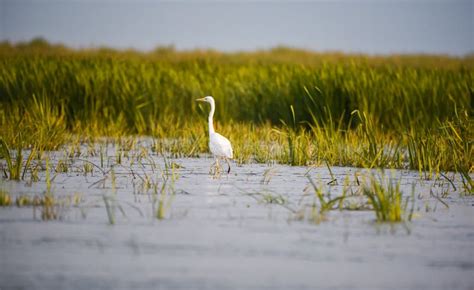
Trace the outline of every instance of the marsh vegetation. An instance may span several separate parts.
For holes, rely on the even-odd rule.
[[[473,57],[455,58],[436,56],[401,56],[371,57],[360,55],[320,54],[281,48],[263,52],[226,54],[210,51],[177,52],[169,48],[148,53],[122,52],[104,49],[75,51],[38,41],[14,46],[4,42],[0,47],[0,90],[2,135],[11,148],[32,146],[40,150],[56,149],[76,138],[82,140],[105,136],[149,135],[157,139],[155,150],[173,153],[177,156],[195,156],[208,151],[203,116],[207,108],[196,104],[195,98],[213,94],[217,101],[216,126],[234,145],[236,159],[239,163],[272,161],[293,165],[318,165],[327,162],[331,165],[365,167],[406,168],[437,174],[444,170],[472,172],[472,143],[473,135],[472,112],[474,61]]]
[[[389,279],[347,277],[334,284],[343,287],[356,283],[363,288],[397,285],[403,288],[431,288],[439,286],[469,288],[474,283],[465,272],[474,269],[467,253],[472,252],[473,155],[474,125],[473,120],[474,60],[472,56],[461,58],[422,55],[378,56],[323,54],[284,48],[246,53],[223,53],[212,51],[176,51],[169,46],[147,53],[101,49],[74,50],[37,40],[26,44],[0,43],[0,213],[0,247],[8,250],[5,263],[28,269],[45,279],[29,281],[9,267],[0,267],[0,281],[9,281],[11,287],[41,286],[52,288],[84,285],[72,278],[61,284],[61,265],[49,264],[50,273],[41,272],[39,252],[32,250],[31,243],[53,255],[52,245],[59,245],[58,252],[68,252],[72,248],[85,252],[85,257],[65,263],[68,270],[92,278],[90,286],[112,288],[155,285],[152,275],[160,276],[168,287],[198,285],[202,288],[221,288],[230,280],[236,288],[251,286],[257,288],[286,285],[290,288],[304,288],[324,279],[315,279],[313,267],[321,274],[327,268],[335,270],[343,263],[352,269],[372,269],[374,265],[386,272],[398,271],[410,262],[416,271],[393,284],[386,284]],[[215,128],[232,142],[237,167],[229,174],[210,176],[206,117],[208,107],[199,105],[194,99],[213,94],[217,104]],[[110,272],[105,279],[89,268],[89,261],[105,248],[114,250],[105,254],[107,263],[114,264],[130,252],[163,272],[158,274],[138,271],[131,278],[133,283]],[[272,262],[289,263],[299,269],[299,276],[286,284],[273,275],[285,269]],[[247,282],[245,266],[251,260],[257,263],[263,274],[261,281]],[[216,276],[199,270],[191,256],[216,260],[208,269]],[[454,243],[455,247],[434,245],[433,257],[421,254],[423,246],[435,240],[444,245]],[[390,247],[379,250],[385,255],[379,261],[376,240]],[[111,235],[118,235],[116,240],[102,239],[104,229]],[[167,273],[169,264],[177,268],[177,277]],[[85,229],[83,238],[68,228]],[[24,231],[15,226],[42,229]],[[419,273],[435,278],[427,282]],[[221,265],[233,265],[234,272]],[[142,262],[131,262],[140,269]]]

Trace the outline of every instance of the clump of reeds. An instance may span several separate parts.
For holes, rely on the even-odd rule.
[[[40,151],[58,148],[76,136],[87,138],[102,136],[117,138],[136,134],[155,136],[155,151],[171,153],[175,157],[198,156],[207,151],[206,129],[201,110],[194,100],[199,96],[212,94],[218,103],[215,119],[217,128],[233,142],[237,162],[277,162],[295,165],[325,164],[369,167],[409,168],[419,170],[425,179],[447,170],[463,172],[466,187],[473,189],[469,176],[473,169],[472,82],[474,59],[431,56],[391,56],[381,57],[323,54],[281,48],[263,52],[232,54],[209,52],[179,52],[169,48],[146,54],[105,50],[100,51],[88,50],[76,51],[36,41],[20,45],[0,44],[0,134],[10,147],[16,149],[35,148]],[[15,179],[19,175],[13,159],[8,163]],[[116,159],[121,163],[124,151],[118,149]],[[23,135],[22,140],[17,139],[18,131]]]
[[[12,203],[12,199],[9,193],[5,191],[0,189],[0,206],[10,206]]]
[[[374,176],[370,177],[368,182],[363,185],[363,193],[368,199],[371,206],[375,213],[377,221],[384,222],[391,222],[410,221],[412,217],[414,208],[414,193],[409,197],[404,197],[402,192],[400,189],[400,183],[391,181],[392,180],[385,178],[383,175],[378,178]],[[409,204],[411,204],[411,208],[409,208]]]
[[[24,165],[23,162],[23,148],[20,142],[18,145],[16,152],[16,156],[12,158],[12,152],[9,147],[7,143],[4,139],[0,137],[0,155],[6,162],[6,168],[3,168],[4,176],[11,180],[18,180],[23,179],[26,173],[27,169],[29,169],[32,160],[36,153],[36,149],[34,147],[31,151]]]

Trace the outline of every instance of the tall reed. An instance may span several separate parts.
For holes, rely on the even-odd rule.
[[[119,137],[132,134],[151,135],[157,138],[155,149],[170,151],[179,156],[197,156],[206,150],[205,108],[195,103],[195,98],[212,94],[218,102],[215,117],[216,127],[233,142],[237,161],[279,162],[297,165],[324,163],[368,167],[410,168],[429,172],[426,177],[445,170],[473,172],[472,135],[474,60],[472,56],[457,58],[434,56],[398,56],[372,57],[360,55],[322,54],[284,48],[248,53],[229,54],[207,51],[176,51],[172,48],[162,48],[150,53],[124,52],[105,49],[76,51],[37,40],[16,45],[0,43],[0,135],[16,148],[16,133],[21,131],[25,139],[24,147],[34,146],[40,150],[56,149],[73,135]]]

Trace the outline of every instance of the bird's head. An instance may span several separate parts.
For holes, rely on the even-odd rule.
[[[203,102],[214,103],[214,100],[212,96],[206,96],[206,97],[198,99],[195,100],[198,101]]]

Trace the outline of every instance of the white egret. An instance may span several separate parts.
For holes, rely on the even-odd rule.
[[[210,104],[211,108],[208,119],[209,137],[209,147],[211,152],[216,159],[215,164],[218,171],[220,168],[219,159],[224,159],[227,163],[229,167],[228,168],[227,173],[230,173],[230,168],[231,170],[229,159],[233,159],[233,150],[230,141],[225,137],[216,132],[215,132],[213,124],[213,117],[215,110],[215,102],[213,96],[206,96],[206,97],[195,100],[197,101],[206,102]]]

